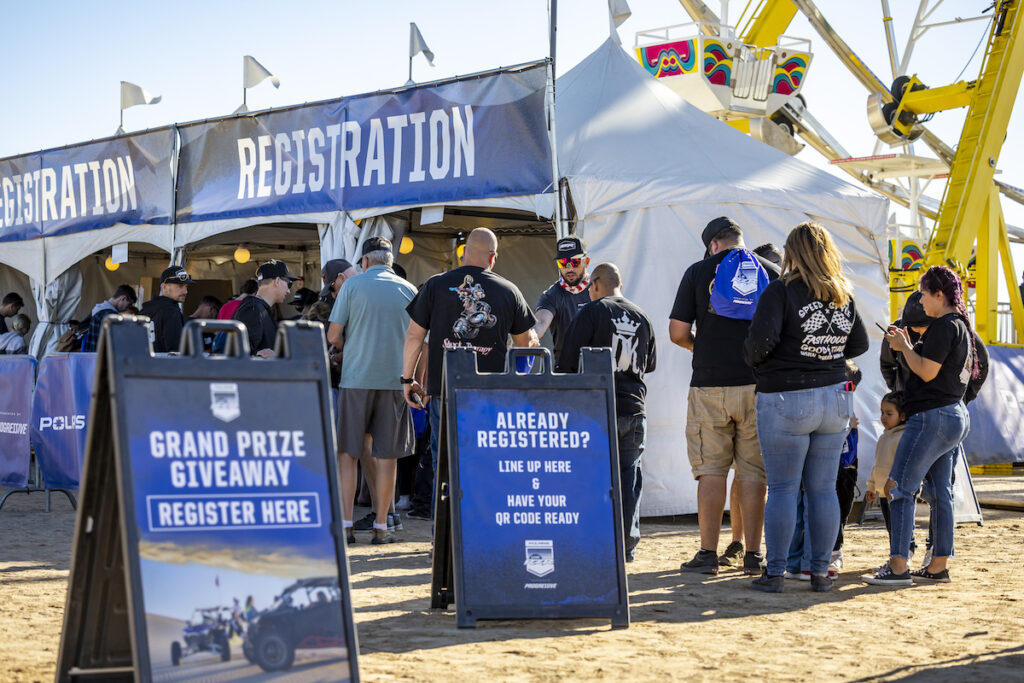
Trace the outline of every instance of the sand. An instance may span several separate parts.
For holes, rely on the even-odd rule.
[[[954,583],[897,590],[866,586],[858,577],[884,560],[887,535],[879,517],[847,528],[846,565],[834,592],[810,593],[807,583],[788,581],[783,595],[762,594],[748,589],[749,578],[734,570],[712,577],[679,574],[679,563],[692,555],[698,544],[694,517],[645,521],[637,561],[627,565],[632,623],[628,629],[614,629],[603,620],[481,621],[476,629],[456,629],[454,613],[429,610],[429,522],[406,520],[399,544],[372,547],[366,534],[350,550],[351,586],[360,646],[359,665],[364,680],[560,681],[565,680],[713,680],[958,681],[1021,680],[1024,674],[1024,514],[986,509],[984,526],[968,524],[956,528],[958,558],[951,566]],[[44,513],[44,495],[10,496],[0,515],[0,681],[53,681],[60,638],[75,516],[65,498],[54,496],[52,513]],[[979,491],[1024,501],[1024,477],[975,481]]]

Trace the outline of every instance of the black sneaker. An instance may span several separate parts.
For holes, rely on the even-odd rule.
[[[400,513],[397,512],[393,513],[389,513],[387,517],[387,524],[389,531],[400,531],[404,529]]]
[[[785,580],[783,576],[770,576],[765,568],[760,577],[751,582],[750,587],[755,590],[771,593],[780,593],[784,592],[784,582]]]
[[[833,588],[834,582],[832,578],[827,575],[825,576],[821,576],[812,574],[810,578],[811,590],[815,592],[828,592]]]
[[[680,567],[680,572],[691,572],[716,575],[719,569],[718,557],[716,552],[708,550],[699,550],[690,561],[682,563]]]
[[[746,575],[755,575],[761,572],[764,568],[764,556],[762,551],[747,551],[743,557],[743,573]]]
[[[352,528],[356,531],[372,531],[376,516],[372,511],[359,520],[355,521]]]
[[[719,566],[726,567],[736,567],[740,565],[743,556],[744,548],[742,542],[733,540],[727,547],[724,553],[718,558]]]
[[[866,583],[873,585],[896,587],[912,586],[913,582],[909,571],[905,571],[899,574],[894,573],[888,564],[872,575],[863,575],[862,578]]]
[[[944,569],[939,572],[933,573],[928,570],[927,565],[917,570],[909,571],[913,581],[918,582],[945,583],[951,583],[951,579],[949,575],[948,569]]]
[[[347,528],[347,544],[355,544],[357,541],[352,527]]]
[[[430,520],[431,518],[430,512],[428,508],[415,508],[408,511],[406,515],[408,518],[420,520]]]

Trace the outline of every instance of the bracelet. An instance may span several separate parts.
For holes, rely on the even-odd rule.
[[[405,384],[413,384],[415,383],[415,379],[410,377],[411,378],[407,378],[403,376],[400,376],[400,383],[404,385]]]

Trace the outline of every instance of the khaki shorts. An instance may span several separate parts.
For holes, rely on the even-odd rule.
[[[339,399],[338,451],[357,459],[363,451],[365,434],[371,434],[373,441],[372,457],[384,459],[396,459],[410,454],[412,443],[412,423],[411,414],[401,390],[388,390],[341,388]]]
[[[731,466],[735,467],[737,480],[765,483],[766,477],[757,435],[755,384],[739,386],[711,387],[690,387],[688,396],[686,434],[688,456],[694,478],[698,479],[704,475],[726,476]]]

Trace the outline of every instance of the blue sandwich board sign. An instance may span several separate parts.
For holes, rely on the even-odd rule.
[[[358,681],[357,650],[340,513],[327,355],[322,326],[309,323],[282,323],[273,361],[251,359],[243,326],[233,321],[190,322],[183,332],[181,357],[154,357],[143,320],[111,316],[105,319],[97,363],[57,680],[268,680],[299,668],[304,680]],[[228,356],[203,356],[202,333],[221,330],[229,333]]]
[[[629,626],[628,601],[624,560],[611,356],[607,349],[585,349],[579,374],[553,375],[547,351],[510,350],[507,366],[512,372],[478,374],[474,352],[457,348],[445,353],[444,443],[439,467],[449,484],[441,493],[436,535],[434,607],[447,607],[455,597],[458,627],[474,626],[477,619],[587,617],[610,617],[614,626]],[[519,374],[514,370],[516,355],[534,353],[545,361],[540,374]]]

